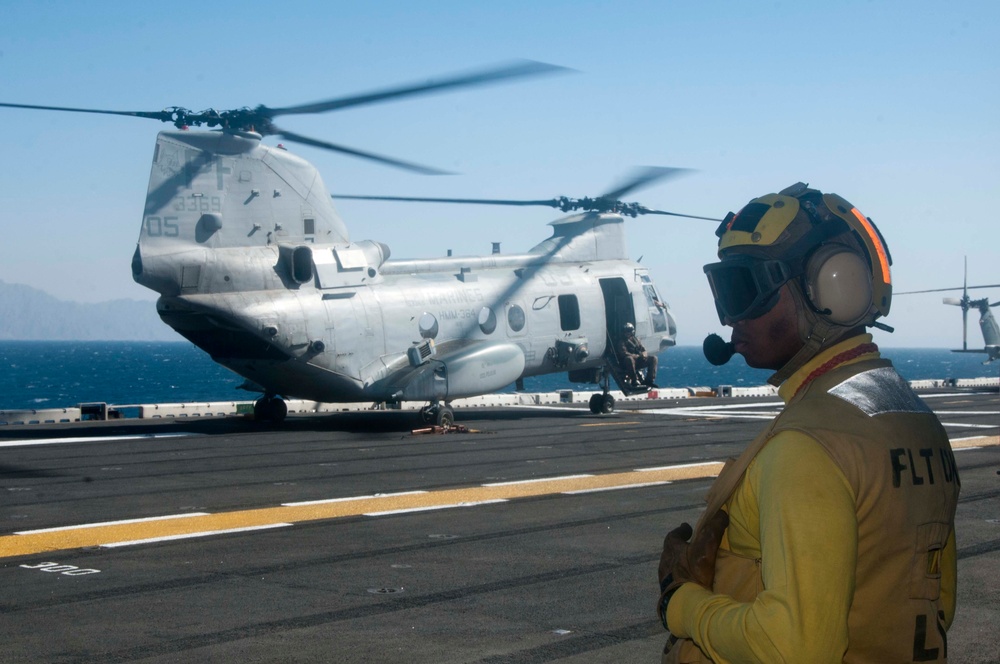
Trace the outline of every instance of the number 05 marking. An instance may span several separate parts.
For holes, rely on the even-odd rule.
[[[171,216],[148,216],[145,222],[145,229],[148,236],[153,237],[178,237],[179,233],[179,227],[177,221],[177,217]]]

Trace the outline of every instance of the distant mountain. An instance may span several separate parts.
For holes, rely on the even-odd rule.
[[[172,341],[181,340],[180,336],[160,320],[152,302],[123,299],[91,304],[62,301],[44,292],[25,285],[0,282],[0,340],[75,340]]]

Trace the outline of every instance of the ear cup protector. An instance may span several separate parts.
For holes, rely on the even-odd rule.
[[[856,208],[837,194],[823,194],[823,203],[831,213],[846,221],[853,231],[855,236],[860,242],[867,259],[872,276],[874,314],[875,318],[888,315],[891,306],[892,284],[890,269],[892,259],[883,236],[872,220],[866,217]]]
[[[863,322],[873,307],[873,277],[866,260],[844,244],[822,244],[808,257],[803,277],[804,292],[815,313],[831,323],[842,326],[853,326]]]

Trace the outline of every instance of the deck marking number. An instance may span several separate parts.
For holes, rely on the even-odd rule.
[[[69,576],[81,576],[102,572],[100,570],[89,568],[80,568],[76,566],[61,564],[53,562],[45,562],[32,565],[26,564],[19,565],[21,568],[38,570],[42,572],[53,573]]]

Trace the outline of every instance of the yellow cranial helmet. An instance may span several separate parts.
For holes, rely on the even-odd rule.
[[[889,313],[891,302],[890,257],[883,238],[874,223],[843,198],[835,194],[825,194],[798,182],[776,194],[768,194],[752,200],[738,213],[728,215],[718,229],[720,262],[705,266],[721,321],[725,324],[762,315],[771,309],[778,300],[778,292],[785,283],[798,279],[805,302],[815,315],[836,326],[874,325],[876,319]]]

